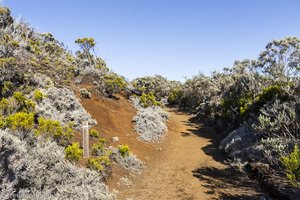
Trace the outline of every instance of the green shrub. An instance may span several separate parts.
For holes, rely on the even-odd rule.
[[[52,137],[53,138],[61,145],[67,145],[72,139],[74,135],[73,133],[73,129],[69,126],[62,126],[59,121],[56,120],[46,119],[42,117],[40,117],[38,121],[38,126],[36,130],[36,134],[38,135],[42,134],[48,137]]]
[[[182,99],[183,94],[182,90],[178,89],[173,89],[175,90],[172,90],[167,100],[170,105],[172,105],[179,104],[181,97]]]
[[[68,146],[65,150],[65,154],[66,160],[67,158],[70,162],[74,162],[75,163],[79,161],[79,160],[83,155],[83,150],[81,149],[80,148],[78,143],[73,143],[72,145]]]
[[[118,146],[118,150],[122,157],[125,157],[129,155],[130,150],[128,145],[126,144],[124,145],[120,145]]]
[[[104,77],[105,86],[106,86],[105,90],[108,95],[111,96],[116,93],[118,93],[125,89],[127,84],[124,78],[119,76],[115,74],[116,75],[108,75]]]
[[[281,157],[281,159],[282,163],[286,170],[286,175],[287,177],[295,187],[300,185],[299,180],[300,182],[300,154],[299,149],[297,145],[295,145],[294,148],[293,153],[292,151],[289,155]]]
[[[31,101],[33,100],[27,99],[29,100],[25,100],[23,109],[21,109],[25,112],[34,112],[35,110],[35,102]]]
[[[33,113],[29,113],[19,112],[14,114],[13,114],[8,117],[7,116],[6,122],[6,126],[10,128],[15,131],[16,130],[28,131],[33,130],[34,126],[34,115]]]
[[[24,104],[24,103],[26,99],[26,98],[22,92],[14,92],[13,94],[13,98],[20,104]]]
[[[95,156],[104,154],[105,149],[104,151],[104,149],[106,145],[106,140],[104,138],[100,138],[97,142],[93,144],[91,153],[93,154],[91,155],[95,155]]]
[[[151,92],[150,92],[146,94],[145,93],[140,96],[140,102],[143,107],[146,108],[149,106],[160,106],[161,104],[157,101],[156,100],[156,99],[153,93]]]
[[[6,67],[15,65],[16,59],[14,57],[10,57],[8,58],[0,58],[0,67]]]
[[[0,117],[0,129],[3,129],[5,126],[5,121],[3,116],[1,114]]]
[[[14,92],[13,95],[13,100],[14,98],[18,105],[17,111],[25,112],[29,113],[34,111],[35,109],[35,103],[31,100],[26,98],[26,96],[21,92]]]
[[[87,168],[100,172],[103,171],[105,167],[109,167],[110,165],[110,160],[108,156],[104,155],[105,156],[101,156],[97,158],[89,158],[87,164]]]
[[[91,129],[89,132],[90,136],[95,138],[99,138],[100,135],[98,131],[94,129]]]
[[[13,89],[13,85],[12,82],[8,81],[4,81],[4,82],[1,92],[3,96],[7,95],[7,93],[8,93]]]
[[[44,96],[44,94],[39,90],[35,90],[34,92],[34,96],[33,97],[36,102],[39,102],[43,100]]]
[[[273,99],[273,98],[277,96],[281,101],[286,101],[288,97],[287,96],[286,92],[284,91],[282,86],[278,85],[271,85],[271,86],[264,88],[261,93],[258,94],[255,98],[256,105],[260,107],[262,106]]]
[[[1,115],[8,114],[10,113],[10,107],[9,100],[5,98],[1,98],[3,99],[0,101],[0,112],[3,114]]]

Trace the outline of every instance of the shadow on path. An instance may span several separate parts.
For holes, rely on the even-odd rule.
[[[184,132],[181,132],[182,137],[188,137],[193,134],[199,137],[209,139],[209,144],[201,148],[205,154],[213,158],[217,162],[224,164],[224,168],[219,169],[214,167],[200,167],[192,171],[194,177],[198,178],[201,183],[204,183],[203,186],[208,189],[205,193],[212,194],[217,193],[218,199],[231,200],[252,200],[269,199],[260,189],[256,181],[250,179],[245,173],[241,171],[236,167],[225,165],[226,161],[226,156],[223,152],[218,149],[218,147],[224,136],[216,131],[215,129],[198,120],[196,117],[192,117],[187,121],[183,121],[184,124],[191,127]],[[179,111],[176,113],[184,113],[183,111]]]

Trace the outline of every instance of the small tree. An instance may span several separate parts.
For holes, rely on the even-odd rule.
[[[299,57],[300,53],[300,39],[296,37],[287,37],[281,40],[275,40],[271,42],[266,46],[266,50],[261,53],[259,57],[259,63],[258,67],[260,67],[264,73],[269,75],[276,80],[287,80],[292,79],[299,75],[300,69],[300,61]]]
[[[92,64],[93,62],[91,53],[91,49],[95,55],[95,51],[94,48],[96,44],[94,39],[93,38],[89,38],[85,37],[83,38],[79,38],[74,42],[79,45],[80,48],[84,53],[87,57]]]

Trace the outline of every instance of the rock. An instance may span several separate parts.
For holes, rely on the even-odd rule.
[[[133,182],[126,177],[121,177],[119,181],[119,183],[126,186],[130,186],[132,183]]]
[[[115,142],[115,143],[119,142],[119,138],[115,136],[116,137],[112,137],[113,142]]]

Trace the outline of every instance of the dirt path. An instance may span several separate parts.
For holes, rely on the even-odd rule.
[[[255,187],[256,183],[248,179],[240,172],[226,165],[222,164],[222,155],[217,151],[216,146],[213,142],[218,143],[217,135],[208,129],[205,129],[192,122],[192,117],[181,113],[169,110],[170,118],[168,125],[169,130],[164,141],[159,144],[160,151],[146,163],[147,168],[142,175],[133,178],[133,182],[130,186],[123,188],[119,188],[120,192],[120,199],[148,200],[155,200],[180,199],[185,200],[200,199],[256,199],[260,195]]]
[[[172,110],[168,110],[170,117],[168,124],[168,132],[162,142],[158,143],[147,143],[136,140],[136,134],[132,128],[132,119],[136,112],[132,105],[127,99],[122,97],[118,100],[106,99],[93,94],[92,99],[83,99],[81,102],[87,111],[99,122],[94,128],[101,132],[101,137],[105,137],[110,145],[119,145],[110,141],[113,136],[118,136],[120,139],[120,144],[128,144],[132,152],[145,162],[146,169],[144,169],[142,174],[133,174],[117,166],[113,167],[113,172],[108,181],[109,188],[119,191],[118,199],[123,200],[191,200],[214,199],[259,199],[260,193],[257,189],[255,182],[247,179],[245,175],[229,166],[222,163],[223,157],[217,149],[220,139],[216,133],[209,129],[205,128],[192,120],[192,116]]]

